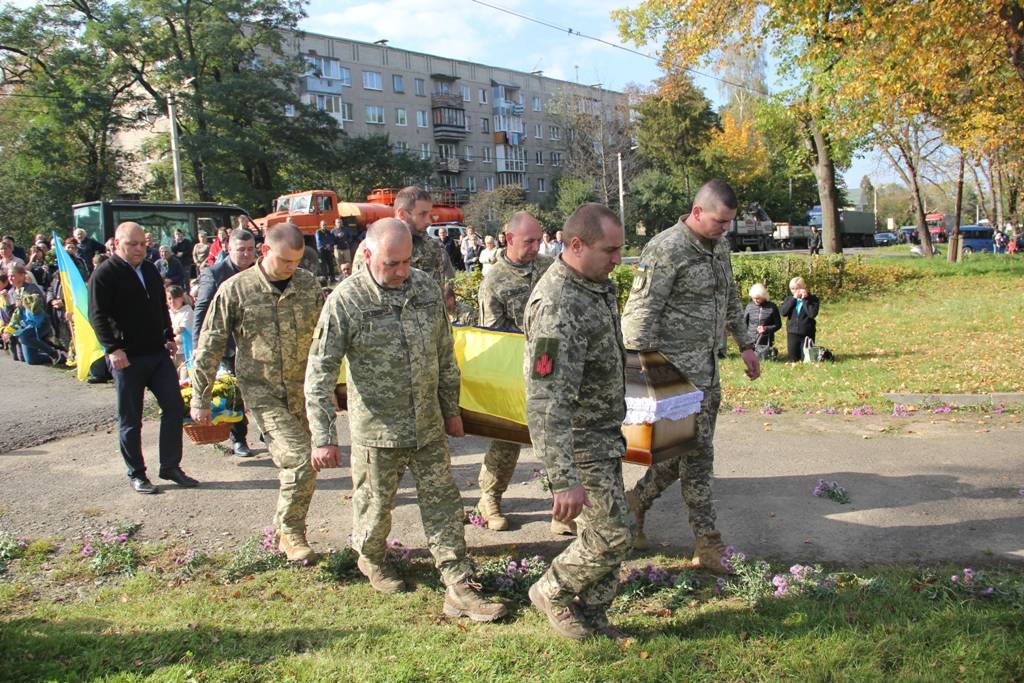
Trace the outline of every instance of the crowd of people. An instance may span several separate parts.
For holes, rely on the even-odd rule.
[[[210,423],[212,388],[219,368],[228,367],[237,378],[247,417],[230,432],[234,455],[249,458],[248,425],[253,422],[278,469],[279,493],[274,523],[278,547],[292,561],[313,562],[317,555],[306,539],[306,517],[320,470],[340,466],[335,393],[344,359],[353,488],[353,544],[360,570],[380,593],[400,592],[406,585],[384,552],[397,488],[405,470],[413,472],[427,542],[445,586],[444,611],[450,616],[490,622],[505,615],[504,605],[480,593],[467,555],[462,499],[451,472],[448,438],[465,435],[459,408],[460,379],[450,324],[463,318],[486,328],[524,332],[527,417],[534,454],[542,461],[552,495],[551,532],[574,537],[530,591],[530,600],[561,636],[577,639],[598,635],[624,637],[606,615],[617,588],[618,567],[632,547],[645,548],[644,517],[666,488],[679,479],[695,540],[693,564],[718,573],[727,571],[711,493],[715,427],[721,396],[717,355],[726,331],[737,341],[748,378],[759,378],[761,351],[786,319],[790,359],[798,339],[813,338],[818,301],[796,277],[780,310],[761,286],[750,289],[752,303],[744,310],[736,290],[725,236],[739,202],[726,182],[711,181],[700,188],[690,213],[652,239],[643,250],[622,317],[610,272],[620,263],[625,231],[616,214],[600,204],[583,204],[553,236],[526,211],[512,215],[499,237],[480,239],[470,227],[458,241],[441,228],[436,239],[428,234],[432,204],[429,193],[412,186],[396,194],[394,218],[378,220],[364,234],[321,223],[316,235],[317,274],[303,267],[310,257],[301,230],[288,222],[261,233],[247,223],[192,242],[180,231],[162,247],[135,222],[122,223],[107,246],[78,233],[65,244],[88,281],[90,319],[116,389],[120,449],[131,489],[144,495],[161,492],[149,479],[141,441],[143,400],[148,389],[160,404],[159,478],[190,488],[202,485],[182,468],[182,427],[186,414],[199,425]],[[695,440],[686,452],[654,466],[627,492],[622,477],[626,351],[658,351],[703,393]],[[522,446],[497,440],[490,444],[479,474],[478,510],[489,530],[500,533],[512,524],[502,504]],[[36,315],[52,301],[41,286],[31,289],[20,279],[31,268],[5,237],[0,255],[16,278],[17,309]],[[456,268],[483,270],[477,311],[457,302],[450,284]],[[19,342],[34,359],[63,360],[35,342]],[[191,405],[183,406],[179,385],[190,363]]]

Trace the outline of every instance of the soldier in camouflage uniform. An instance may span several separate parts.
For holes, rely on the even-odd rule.
[[[454,278],[454,271],[448,255],[440,241],[428,235],[426,231],[431,222],[432,201],[429,193],[416,186],[409,186],[398,192],[394,200],[395,217],[407,225],[412,235],[413,247],[411,266],[427,273],[433,277],[442,289],[446,282]],[[361,245],[357,248],[353,272],[357,272],[366,267],[366,261],[358,256],[362,251]]]
[[[446,587],[443,612],[450,616],[467,616],[478,621],[491,621],[506,614],[505,606],[484,600],[470,583],[472,571],[465,544],[461,498],[452,475],[446,435],[464,436],[459,406],[460,376],[440,289],[428,274],[409,266],[413,242],[406,226],[394,218],[373,223],[357,257],[369,261],[366,267],[341,283],[330,295],[320,317],[310,355],[306,379],[307,409],[312,431],[314,468],[337,466],[339,457],[333,396],[343,356],[348,358],[346,379],[352,448],[353,506],[353,544],[359,553],[358,566],[377,591],[392,593],[404,590],[404,582],[385,561],[386,541],[390,530],[394,497],[405,469],[411,470],[417,482],[417,498],[430,550]]]
[[[554,260],[539,253],[543,229],[537,220],[526,212],[516,212],[504,228],[507,239],[507,248],[484,277],[478,293],[480,326],[501,330],[522,331],[523,316],[530,293]],[[479,477],[481,497],[477,506],[489,529],[500,531],[508,529],[508,521],[501,509],[501,499],[513,476],[521,449],[520,444],[497,440],[493,440],[486,454]],[[551,528],[555,534],[575,534],[575,522],[566,523],[552,519]]]
[[[307,355],[323,300],[322,290],[314,275],[298,267],[304,253],[303,235],[295,225],[287,223],[272,228],[267,235],[268,252],[254,266],[226,280],[214,296],[202,329],[193,369],[192,419],[201,424],[209,421],[212,386],[228,340],[233,338],[236,346],[235,372],[248,414],[265,436],[270,453],[279,470],[280,489],[274,525],[279,535],[279,547],[292,562],[316,559],[306,539],[306,517],[317,479],[310,462],[311,447],[303,391]]]
[[[625,500],[621,460],[626,452],[621,427],[625,414],[625,352],[620,331],[616,291],[608,275],[619,261],[625,233],[615,214],[600,204],[584,204],[565,222],[565,250],[536,285],[526,305],[524,325],[527,343],[524,364],[527,386],[527,414],[534,451],[545,465],[553,496],[553,517],[566,522],[580,516],[580,533],[530,589],[530,598],[558,634],[578,640],[597,633],[617,638],[623,634],[608,623],[606,612],[617,591],[619,566],[632,546],[633,520]]]
[[[697,422],[696,445],[684,455],[653,466],[627,495],[638,523],[637,547],[644,547],[643,526],[645,512],[659,495],[677,478],[682,482],[683,498],[689,510],[689,521],[696,540],[694,562],[712,571],[725,572],[721,560],[725,548],[716,529],[711,490],[714,454],[713,441],[721,395],[717,357],[727,328],[738,342],[749,378],[756,379],[761,371],[743,320],[743,311],[732,272],[728,242],[723,238],[736,214],[737,200],[730,186],[714,179],[702,186],[695,199],[692,211],[673,227],[657,235],[644,248],[622,320],[623,335],[627,348],[643,351],[658,350],[704,394]]]
[[[446,312],[451,323],[466,326],[477,326],[479,322],[478,314],[477,310],[468,304],[457,300],[456,293],[450,283],[446,283],[444,290],[444,297]]]

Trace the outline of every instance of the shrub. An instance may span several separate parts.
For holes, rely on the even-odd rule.
[[[228,582],[233,582],[249,575],[286,567],[288,563],[285,555],[276,550],[275,533],[273,528],[266,528],[261,536],[255,536],[246,541],[232,558],[224,570],[224,579]]]
[[[26,540],[16,538],[5,532],[0,534],[0,575],[5,573],[11,561],[22,557],[28,544]]]
[[[460,271],[455,274],[452,286],[458,301],[468,304],[475,310],[479,310],[478,298],[477,295],[483,276],[481,271]]]
[[[141,527],[139,523],[125,523],[107,530],[100,537],[87,540],[80,551],[82,557],[89,558],[89,568],[98,575],[121,574],[127,576],[134,575],[140,560],[136,544],[131,540]]]
[[[823,300],[834,300],[842,297],[863,294],[874,294],[894,286],[904,280],[923,276],[920,271],[896,265],[880,265],[869,262],[859,256],[847,257],[840,255],[830,255],[807,258],[792,256],[765,257],[761,256],[733,255],[732,266],[741,300],[745,302],[750,285],[761,282],[767,289],[774,301],[781,301],[789,292],[789,280],[798,276],[804,279],[810,291]]]
[[[319,575],[322,580],[339,582],[358,577],[360,573],[357,566],[358,554],[352,547],[345,547],[338,551],[331,552],[321,559],[319,566]]]
[[[547,570],[547,562],[541,556],[525,557],[518,560],[510,556],[485,560],[479,564],[477,572],[477,579],[486,590],[523,602],[528,600],[527,594],[530,586]]]

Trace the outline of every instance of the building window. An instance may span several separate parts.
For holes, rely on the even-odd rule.
[[[431,158],[431,143],[421,143],[420,148],[420,159],[427,160]]]
[[[465,148],[464,158],[467,163],[473,161],[473,147],[468,144]]]
[[[490,120],[487,118],[481,118],[481,133],[490,133]]]
[[[550,137],[551,140],[561,140],[561,132],[560,127],[551,125],[549,129]]]
[[[437,107],[432,110],[433,114],[433,122],[435,127],[440,126],[462,129],[465,125],[465,111],[462,109],[454,109],[446,107]]]
[[[529,186],[529,181],[528,176],[524,175],[521,183],[523,191],[529,191],[530,187]]]
[[[340,67],[340,71],[339,80],[342,85],[350,88],[352,84],[351,79],[351,72],[350,68],[346,67]]]
[[[396,93],[404,93],[404,79],[402,75],[396,74],[392,76],[393,86],[393,91]]]
[[[492,157],[491,147],[485,145],[482,149],[482,163],[491,163]]]
[[[414,78],[414,89],[415,95],[420,96],[425,96],[425,83],[424,79],[418,78]]]
[[[365,109],[366,115],[366,122],[372,124],[385,124],[384,111],[384,107],[376,105],[366,105]]]
[[[424,128],[428,127],[428,123],[427,112],[424,110],[417,110],[416,115],[417,127]]]
[[[537,190],[540,194],[546,192],[546,184],[544,178],[538,178],[537,183]]]
[[[363,81],[363,88],[367,90],[373,90],[382,91],[382,78],[380,72],[368,71],[363,71],[362,75]]]
[[[450,94],[450,85],[448,81],[435,81],[434,88],[434,93],[444,95]]]
[[[541,98],[538,96],[533,96],[532,101],[532,107],[533,111],[537,112],[541,112]]]
[[[550,152],[551,166],[560,166],[562,162],[562,152]]]
[[[352,103],[348,102],[342,102],[340,110],[341,114],[342,121],[353,121],[353,107]]]
[[[544,165],[544,155],[543,151],[535,151],[535,161],[536,165],[540,166]]]
[[[407,153],[408,149],[407,143],[403,141],[396,141],[394,144],[394,149],[395,153],[403,153],[401,154]]]
[[[465,116],[465,129],[467,132],[471,132],[471,116]]]
[[[306,61],[320,78],[336,80],[340,79],[342,70],[339,60],[317,55],[306,55]]]
[[[494,191],[494,176],[487,176],[484,180],[484,187],[485,191]]]
[[[543,139],[543,124],[537,123],[535,126],[535,139]]]
[[[460,87],[463,101],[467,102],[471,101],[471,90],[470,86],[464,85]]]
[[[477,192],[477,187],[476,178],[470,175],[467,179],[467,188],[469,192]]]
[[[482,104],[486,104],[488,100],[487,99],[487,90],[483,88],[479,88],[479,102]]]
[[[330,113],[343,113],[344,102],[343,104],[339,95],[335,95],[307,93],[306,98],[306,102],[311,106],[320,111],[324,111]]]
[[[408,123],[407,118],[407,112],[405,108],[395,108],[395,124],[398,126],[407,126]]]
[[[438,157],[445,160],[457,158],[457,150],[456,145],[449,143],[438,143]]]
[[[284,104],[284,115],[287,117],[295,117],[296,113],[295,106],[292,104]]]

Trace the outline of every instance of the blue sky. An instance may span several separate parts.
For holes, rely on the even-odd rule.
[[[654,60],[626,52],[601,43],[535,23],[469,0],[448,0],[447,4],[410,0],[359,0],[344,2],[313,0],[307,6],[308,17],[300,26],[311,32],[371,41],[386,38],[393,47],[469,60],[528,72],[540,69],[548,76],[588,84],[601,83],[605,88],[621,90],[631,83],[649,85],[662,74]],[[615,8],[638,5],[637,0],[562,0],[557,4],[535,0],[483,0],[488,3],[561,27],[623,45],[610,14]],[[876,158],[857,160],[845,175],[849,188],[857,188],[863,174],[879,179],[890,174],[887,168],[880,169]],[[714,103],[721,104],[723,98],[714,79],[697,77],[696,81]],[[626,46],[652,55],[653,47]]]

